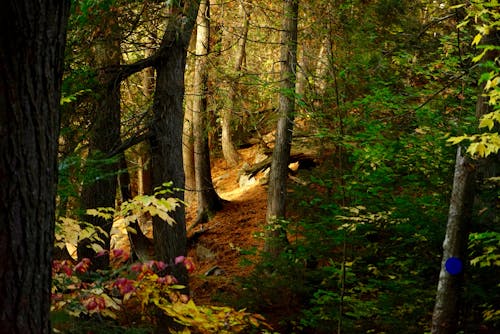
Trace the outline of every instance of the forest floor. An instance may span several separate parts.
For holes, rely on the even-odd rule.
[[[243,264],[245,258],[249,259],[252,250],[261,249],[263,241],[259,236],[265,221],[267,201],[267,188],[259,182],[264,177],[261,173],[256,175],[255,180],[251,179],[243,184],[239,182],[239,175],[244,165],[253,165],[259,157],[257,145],[239,150],[242,159],[238,166],[229,167],[224,159],[220,158],[212,160],[212,175],[216,189],[220,197],[225,200],[223,209],[215,214],[206,224],[189,229],[196,216],[196,209],[194,205],[187,208],[188,237],[193,240],[189,245],[189,255],[195,260],[196,268],[190,279],[190,287],[193,298],[197,304],[214,304],[214,298],[222,294],[234,296],[238,294],[234,278],[246,276],[252,270],[251,266]]]

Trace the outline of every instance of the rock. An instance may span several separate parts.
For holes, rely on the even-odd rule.
[[[208,270],[203,274],[206,276],[219,276],[225,274],[225,271],[219,267],[218,266],[214,266]]]

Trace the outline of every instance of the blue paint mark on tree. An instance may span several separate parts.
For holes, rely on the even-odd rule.
[[[461,273],[463,269],[463,265],[461,260],[459,258],[455,257],[450,257],[450,258],[446,260],[445,265],[446,270],[449,274],[453,275],[457,275]]]

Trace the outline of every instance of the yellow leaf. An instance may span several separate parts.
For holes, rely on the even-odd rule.
[[[481,54],[477,56],[472,59],[473,62],[477,62],[481,60],[484,56],[486,54],[487,50],[484,50]]]
[[[479,127],[480,128],[488,127],[489,131],[490,129],[491,131],[494,126],[494,121],[490,118],[483,117],[480,122]]]
[[[108,317],[113,319],[117,319],[117,315],[110,309],[106,308],[100,311],[100,312],[102,316]]]
[[[447,138],[447,142],[449,142],[453,145],[455,145],[463,141],[464,140],[471,139],[466,135],[462,136],[452,137],[448,139]]]
[[[478,33],[474,38],[471,45],[478,45],[481,40],[483,36],[481,33]]]
[[[486,152],[486,148],[484,144],[481,142],[477,142],[479,143],[472,143],[467,150],[467,152],[474,156],[485,157]]]
[[[104,250],[102,246],[98,244],[94,243],[93,243],[89,246],[97,253],[98,253]]]
[[[137,234],[137,233],[136,229],[133,228],[129,226],[127,226],[126,231],[133,234]]]

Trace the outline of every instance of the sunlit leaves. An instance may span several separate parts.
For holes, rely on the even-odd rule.
[[[97,252],[102,251],[102,246],[99,245],[104,243],[101,236],[107,236],[107,232],[99,226],[96,226],[83,221],[67,217],[60,217],[56,223],[55,246],[61,249],[65,248],[67,244],[75,246],[80,240],[89,239],[92,243],[88,246],[92,248]],[[104,209],[89,210],[87,214],[101,216],[103,215],[107,217],[112,209],[108,208],[102,208]]]
[[[347,211],[348,215],[337,215],[336,218],[344,222],[338,229],[341,230],[345,230],[349,232],[353,232],[357,230],[361,225],[371,224],[379,228],[391,224],[399,224],[407,221],[407,219],[396,219],[392,217],[392,211],[378,212],[376,213],[366,212],[366,208],[362,206],[357,206],[355,207],[348,207],[343,209]]]
[[[469,236],[469,247],[472,256],[470,262],[472,265],[482,267],[500,267],[500,233],[491,231],[490,232],[476,233],[471,233]]]
[[[52,311],[62,311],[76,317],[97,315],[103,317],[114,319],[118,318],[120,312],[129,312],[124,309],[130,305],[139,305],[144,319],[149,315],[157,315],[158,310],[169,316],[177,322],[185,326],[183,333],[236,333],[248,330],[253,327],[267,328],[264,318],[259,315],[249,313],[244,310],[238,311],[230,307],[198,306],[186,295],[181,292],[184,286],[179,285],[175,277],[165,272],[168,266],[161,261],[149,261],[145,263],[136,263],[131,266],[123,265],[108,273],[103,272],[99,279],[84,282],[79,278],[82,273],[78,270],[82,265],[71,268],[71,264],[65,261],[55,261],[53,267]],[[176,260],[177,264],[192,264],[192,259],[179,256]],[[89,265],[88,258],[83,265]]]
[[[89,215],[102,218],[106,220],[112,219],[114,215],[115,211],[113,208],[99,208],[97,209],[89,209],[86,211],[87,215]]]
[[[492,154],[497,154],[500,149],[500,137],[498,133],[485,133],[483,134],[467,136],[467,135],[457,137],[453,137],[447,140],[452,144],[456,144],[460,143],[465,140],[470,141],[467,151],[472,157],[477,158],[483,158],[487,157]]]

